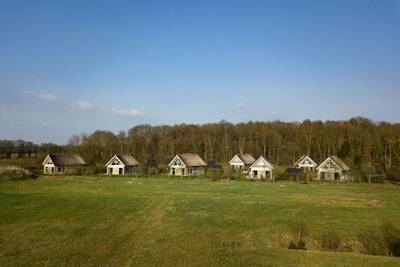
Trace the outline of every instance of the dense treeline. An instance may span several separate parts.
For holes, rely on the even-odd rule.
[[[262,155],[275,164],[283,166],[292,165],[302,154],[308,154],[320,164],[328,155],[337,155],[343,159],[351,166],[353,171],[368,174],[384,173],[389,177],[399,177],[400,169],[400,124],[393,124],[384,122],[376,123],[364,118],[354,118],[347,121],[314,121],[306,120],[301,123],[273,122],[253,122],[234,124],[224,121],[218,123],[199,125],[189,125],[185,124],[170,126],[137,125],[126,132],[121,132],[117,134],[107,131],[96,131],[89,135],[75,135],[70,138],[68,145],[62,146],[51,144],[36,145],[29,142],[19,141],[0,141],[0,156],[9,157],[12,153],[20,156],[64,152],[71,152],[80,153],[90,163],[103,166],[114,153],[129,153],[135,156],[144,166],[153,165],[165,166],[177,153],[189,152],[198,153],[207,161],[226,163],[235,153],[250,153],[256,156]]]
[[[64,148],[65,147],[50,143],[44,143],[40,145],[30,142],[22,140],[0,140],[0,158],[6,158],[4,159],[15,158],[37,157],[42,154],[55,153],[59,153],[64,151]]]
[[[97,131],[88,136],[84,135],[80,136],[75,135],[71,137],[66,150],[72,152],[80,152],[89,162],[103,164],[115,153],[130,153],[144,164],[154,164],[165,165],[178,153],[189,152],[198,153],[207,161],[213,161],[225,163],[236,153],[250,153],[256,156],[263,155],[273,163],[278,165],[287,166],[293,164],[302,154],[308,154],[320,164],[328,155],[337,155],[345,160],[354,170],[371,174],[382,172],[389,174],[399,172],[400,166],[400,124],[393,124],[384,122],[376,123],[364,118],[354,118],[347,121],[328,121],[324,122],[306,120],[302,123],[272,122],[253,122],[234,124],[224,121],[218,123],[199,125],[190,125],[184,124],[172,126],[159,126],[141,125],[131,128],[127,133],[121,132],[116,135],[108,131]]]

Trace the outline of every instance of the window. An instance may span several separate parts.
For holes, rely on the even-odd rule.
[[[57,172],[60,172],[58,173],[62,172],[62,168],[60,167],[59,167],[57,168]]]

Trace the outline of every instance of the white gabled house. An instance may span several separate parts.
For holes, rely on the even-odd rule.
[[[197,154],[189,153],[182,153],[184,154],[179,154],[175,156],[173,160],[168,165],[170,170],[169,174],[175,176],[189,176],[203,174],[205,173],[205,169],[207,165],[203,159]]]
[[[249,178],[256,179],[268,179],[273,180],[273,173],[272,175],[273,168],[272,164],[263,157],[261,155],[250,167],[250,169]]]
[[[248,171],[250,167],[255,161],[254,157],[250,154],[236,154],[229,162],[229,164],[234,170],[246,172]]]
[[[349,179],[349,174],[350,168],[339,158],[335,156],[330,156],[323,162],[317,167],[318,176],[317,176],[319,180],[324,181],[341,181]]]
[[[109,161],[105,166],[106,166],[107,174],[112,175],[127,175],[135,173],[137,169],[140,164],[133,156],[129,155],[119,154],[115,154]]]
[[[315,171],[318,166],[318,165],[315,161],[311,159],[311,157],[307,155],[304,155],[298,159],[295,164],[296,169],[297,168],[300,168],[304,170],[304,171],[308,170],[313,171]]]
[[[77,154],[50,154],[48,155],[47,155],[42,164],[43,168],[43,173],[46,174],[65,174],[72,173],[76,168],[83,167],[81,168],[86,167],[88,166],[84,159],[79,155]]]

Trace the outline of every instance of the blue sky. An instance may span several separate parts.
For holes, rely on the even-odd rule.
[[[216,122],[222,119],[237,122],[252,120],[278,120],[291,121],[341,119],[362,116],[377,120],[400,122],[400,1],[316,1],[244,1],[71,1],[0,1],[0,139],[14,139],[21,138],[38,142],[66,143],[70,135],[99,129],[117,131],[127,130],[135,125],[145,123],[156,125],[163,124]]]

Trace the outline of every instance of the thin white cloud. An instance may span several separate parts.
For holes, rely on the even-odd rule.
[[[111,112],[117,115],[124,116],[137,117],[144,116],[144,113],[136,109],[127,109],[117,108],[113,108],[112,107]]]
[[[83,101],[76,101],[71,103],[70,102],[70,106],[77,109],[82,110],[88,110],[92,108],[93,108],[93,104],[89,102]]]
[[[246,106],[246,104],[241,102],[242,103],[238,103],[234,106],[237,108],[242,108]]]
[[[97,106],[92,103],[87,101],[79,100],[71,102],[66,102],[62,100],[58,100],[56,96],[46,93],[40,93],[29,91],[23,91],[22,94],[39,99],[51,102],[57,101],[63,105],[68,106],[71,108],[78,110],[85,111],[94,109],[105,112],[110,112],[115,115],[121,116],[132,117],[140,117],[146,115],[141,111],[133,108],[127,109],[115,107],[111,108],[107,107],[101,107]],[[48,126],[44,124],[43,124],[42,126]]]
[[[40,93],[28,91],[24,91],[23,93],[28,96],[31,96],[35,98],[47,101],[52,102],[58,99],[57,98],[57,97],[51,94],[47,93]]]

